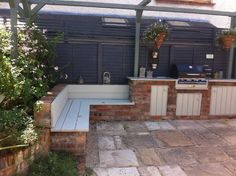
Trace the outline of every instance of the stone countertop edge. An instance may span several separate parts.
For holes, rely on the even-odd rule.
[[[146,78],[132,77],[126,77],[130,80],[135,81],[176,81],[176,79],[170,78]]]
[[[137,81],[175,81],[178,79],[170,78],[154,78],[156,77],[152,78],[148,78],[132,77],[126,77],[130,80]],[[236,79],[209,79],[209,82],[236,82]]]

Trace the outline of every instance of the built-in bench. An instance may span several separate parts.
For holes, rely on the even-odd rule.
[[[89,121],[90,105],[134,105],[134,103],[129,101],[129,89],[128,85],[67,85],[59,94],[51,104],[51,126],[52,124],[51,131],[54,132],[89,132]]]

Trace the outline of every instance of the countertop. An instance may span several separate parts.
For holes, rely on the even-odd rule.
[[[148,78],[132,77],[128,77],[129,80],[138,81],[176,81],[177,79],[172,78],[168,77],[164,77],[165,76],[161,77],[158,77]],[[209,79],[209,82],[236,82],[236,79]]]

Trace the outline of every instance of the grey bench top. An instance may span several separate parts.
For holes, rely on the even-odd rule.
[[[53,132],[79,132],[77,131],[84,132],[88,132],[89,130],[89,121],[90,105],[134,105],[134,103],[126,99],[68,99],[55,125],[51,130]]]

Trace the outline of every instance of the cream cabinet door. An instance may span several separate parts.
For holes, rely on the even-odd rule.
[[[236,86],[213,86],[211,92],[211,98],[210,111],[210,115],[236,115]]]
[[[151,89],[151,95],[150,110],[150,114],[152,115],[156,115],[165,116],[167,111],[167,107],[168,91],[168,86],[152,86]]]
[[[179,116],[195,116],[200,115],[201,107],[202,94],[200,93],[177,93],[176,110],[176,115]]]

